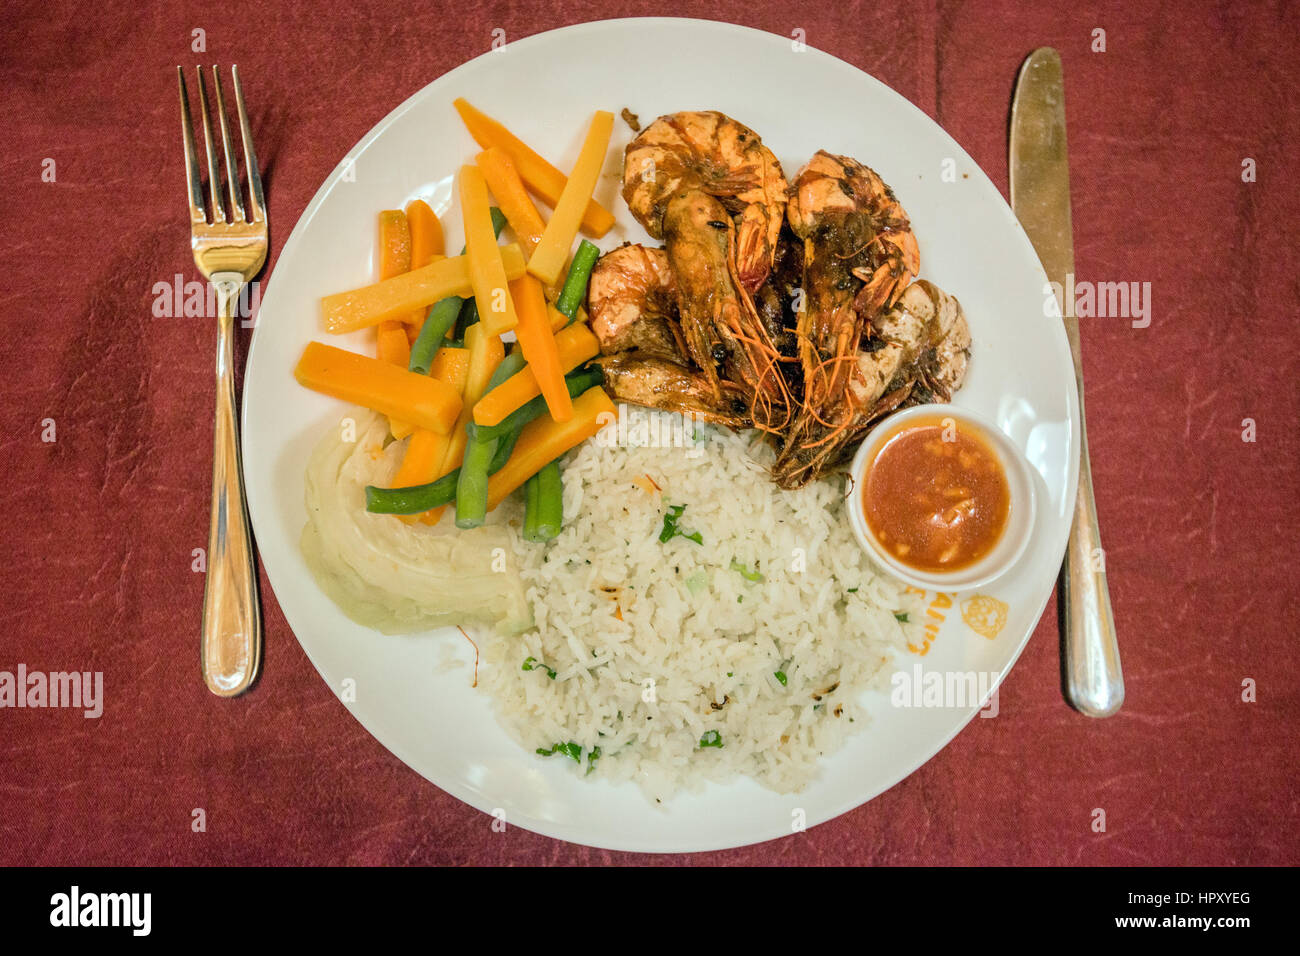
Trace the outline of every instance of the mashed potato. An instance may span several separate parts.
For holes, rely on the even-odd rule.
[[[349,415],[356,422],[355,441],[345,441],[342,427],[332,428],[317,445],[306,471],[306,506],[309,518],[299,543],[304,557],[321,588],[352,620],[385,633],[410,633],[440,626],[478,622],[511,634],[531,626],[531,616],[507,529],[501,521],[471,530],[457,530],[449,510],[437,527],[365,511],[365,486],[388,484],[397,470],[405,442],[389,442],[386,418],[358,408]]]

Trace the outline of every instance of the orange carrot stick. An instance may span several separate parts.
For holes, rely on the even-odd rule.
[[[428,483],[439,477],[441,465],[450,442],[450,436],[422,429],[413,429],[401,464],[392,487],[404,487]],[[445,347],[440,349],[431,366],[430,375],[451,385],[459,394],[463,394],[469,372],[469,349]],[[436,524],[442,512],[442,507],[417,515],[398,516],[403,522],[411,523],[418,519],[428,525]],[[393,426],[395,437],[405,437],[397,434],[397,426]]]
[[[407,205],[406,212],[411,234],[411,268],[418,268],[432,262],[435,256],[445,256],[444,234],[439,219],[426,202],[416,199]]]
[[[472,137],[485,149],[498,146],[509,155],[523,180],[530,189],[553,207],[557,204],[567,182],[568,177],[520,140],[500,123],[475,108],[462,98],[458,98],[454,104]],[[614,216],[593,198],[588,202],[582,217],[582,229],[595,238],[603,236],[614,224]]]
[[[511,294],[516,306],[518,318],[515,333],[529,367],[532,371],[553,420],[557,422],[567,422],[573,415],[572,401],[564,379],[565,371],[562,367],[555,337],[552,332],[541,282],[531,275],[525,275],[510,283]]]
[[[309,388],[439,433],[446,433],[455,425],[462,410],[462,396],[448,383],[360,354],[313,341],[308,344],[294,372],[299,383]]]
[[[526,365],[522,370],[508,378],[474,404],[472,411],[475,422],[480,425],[489,426],[499,424],[506,416],[542,392],[531,367]],[[599,342],[585,325],[575,324],[553,334],[562,374],[566,374],[599,353]]]
[[[432,377],[451,385],[457,394],[463,394],[468,375],[469,363],[469,349],[445,347],[439,350],[431,365],[429,373]],[[395,439],[400,440],[410,435],[416,430],[414,426],[397,419],[390,419],[390,431]],[[424,481],[433,481],[432,475]],[[440,456],[435,466],[442,461]]]
[[[499,147],[494,146],[478,154],[476,161],[492,194],[523,247],[526,256],[530,256],[540,241],[545,229],[545,223],[529,195],[510,157]]]
[[[443,257],[445,253],[444,237],[440,221],[429,205],[422,200],[416,199],[407,204],[406,214],[411,236],[411,269],[417,269]],[[427,313],[427,309],[417,309],[404,319],[409,347],[417,338]]]
[[[392,278],[410,271],[412,263],[412,237],[406,214],[400,210],[384,210],[379,215],[379,241],[378,260],[380,280]],[[409,342],[400,322],[391,320],[379,323],[377,334],[377,357],[384,361],[405,368],[409,361]]]
[[[487,508],[491,510],[545,465],[595,434],[617,414],[615,407],[601,387],[595,386],[582,394],[574,403],[574,416],[569,422],[557,423],[545,415],[524,426],[509,460],[501,469],[489,478]]]

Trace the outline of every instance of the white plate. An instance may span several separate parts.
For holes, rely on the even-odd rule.
[[[503,810],[508,824],[591,846],[641,851],[694,851],[743,845],[789,834],[802,819],[810,827],[860,805],[905,777],[941,749],[980,707],[897,708],[879,693],[867,702],[874,720],[822,766],[819,779],[798,795],[779,796],[748,780],[680,797],[662,809],[653,808],[636,787],[583,781],[556,760],[544,761],[516,745],[495,722],[486,697],[471,689],[468,670],[437,671],[446,654],[473,659],[456,631],[390,638],[352,624],[317,588],[296,546],[305,520],[302,479],[310,450],[344,406],[297,386],[290,372],[309,339],[321,339],[319,297],[373,281],[375,213],[421,196],[444,218],[449,249],[462,244],[451,186],[457,169],[478,151],[450,104],[461,94],[564,169],[573,163],[593,109],[630,109],[646,122],[664,113],[687,109],[719,109],[755,129],[791,174],[819,147],[853,156],[875,168],[896,191],[920,241],[922,274],[961,299],[970,320],[974,345],[969,379],[955,401],[995,421],[1026,454],[1041,480],[1038,528],[1024,558],[985,592],[1006,605],[1005,622],[994,639],[979,635],[965,624],[958,595],[921,655],[901,667],[1005,675],[1022,650],[1050,595],[1064,551],[1077,478],[1079,418],[1070,357],[1060,321],[1044,314],[1046,277],[1025,234],[991,181],[942,129],[898,94],[841,60],[767,33],[705,20],[639,19],[583,24],[506,44],[438,78],[378,123],[323,184],[286,243],[263,301],[250,351],[244,389],[243,450],[248,500],[261,559],[286,618],[307,654],[334,693],[355,680],[354,716],[387,748],[437,786],[486,813]],[[617,195],[623,147],[632,134],[620,119],[597,195],[620,220],[601,248],[646,238]],[[370,348],[360,333],[344,346]]]

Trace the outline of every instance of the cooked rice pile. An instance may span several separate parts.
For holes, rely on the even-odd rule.
[[[559,537],[545,546],[522,541],[516,520],[509,523],[536,625],[522,635],[495,635],[486,643],[481,685],[493,696],[502,723],[531,751],[541,749],[593,779],[636,780],[654,800],[744,774],[779,792],[798,791],[817,775],[817,759],[838,749],[846,736],[867,724],[856,699],[918,626],[920,604],[900,586],[874,569],[853,536],[843,507],[844,479],[821,480],[796,491],[780,491],[766,475],[772,452],[751,434],[686,424],[679,417],[622,409],[649,425],[632,425],[620,443],[612,425],[563,463],[565,527]],[[679,535],[659,541],[677,506],[684,506],[674,522]]]

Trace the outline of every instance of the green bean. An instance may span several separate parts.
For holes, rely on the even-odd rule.
[[[430,308],[416,340],[411,349],[408,367],[410,371],[425,375],[429,374],[433,360],[439,348],[446,344],[447,333],[456,321],[463,301],[460,297],[452,296],[440,301]]]
[[[540,484],[537,474],[527,479],[524,486],[525,508],[525,514],[522,532],[523,538],[528,541],[537,541],[538,520],[540,516],[539,501]]]
[[[499,436],[495,453],[488,469],[489,475],[495,474],[507,463],[522,430],[521,426]]]
[[[406,515],[417,514],[448,504],[455,498],[459,474],[459,468],[435,481],[421,485],[397,488],[366,487],[366,510],[371,513]]]
[[[419,374],[429,374],[433,359],[440,347],[444,344],[448,331],[456,325],[466,302],[473,302],[473,296],[467,299],[457,296],[450,296],[434,304],[429,310],[416,342],[412,345],[408,369]],[[496,207],[491,207],[490,212],[495,236],[499,236],[506,223],[506,216]],[[463,327],[456,337],[463,340]],[[460,255],[464,256],[468,249],[463,246]],[[477,321],[476,309],[473,321]]]
[[[463,300],[458,313],[456,324],[455,339],[464,340],[466,330],[471,326],[477,324],[480,318],[475,297],[472,296]]]
[[[427,484],[400,488],[366,487],[367,512],[405,515],[422,513],[449,503],[455,499],[460,469],[456,469],[447,475]],[[507,462],[518,438],[520,429],[501,436],[488,469],[489,476],[500,470]]]
[[[456,499],[460,468],[428,484],[401,488],[366,487],[367,511],[374,513],[401,514],[417,514],[447,504]],[[538,396],[494,426],[479,426],[470,422],[479,443],[496,440],[496,446],[487,466],[487,475],[495,474],[506,464],[524,425],[546,412],[544,397]],[[570,395],[575,398],[604,380],[598,365],[589,365],[566,375],[566,383]]]
[[[600,249],[584,238],[574,256],[569,271],[556,304],[557,309],[572,321],[584,298],[592,269],[600,254]]]
[[[527,363],[521,348],[517,347],[505,356],[494,371],[484,392],[485,395],[508,379],[522,370]]]
[[[524,528],[524,536],[526,540],[538,542],[550,540],[558,535],[561,529],[563,517],[562,498],[562,484],[558,461],[554,459],[528,480],[526,491],[526,508]]]
[[[487,509],[488,485],[488,470],[497,446],[497,439],[482,440],[477,437],[475,424],[471,421],[466,426],[468,438],[456,488],[455,522],[458,528],[465,529],[478,527],[484,523]]]
[[[491,426],[480,426],[478,430],[481,437],[499,437],[508,432],[522,427],[545,412],[547,408],[544,397],[539,395],[509,414],[498,424]],[[566,374],[565,381],[570,397],[576,398],[590,388],[603,383],[603,375],[598,366],[589,365]]]

